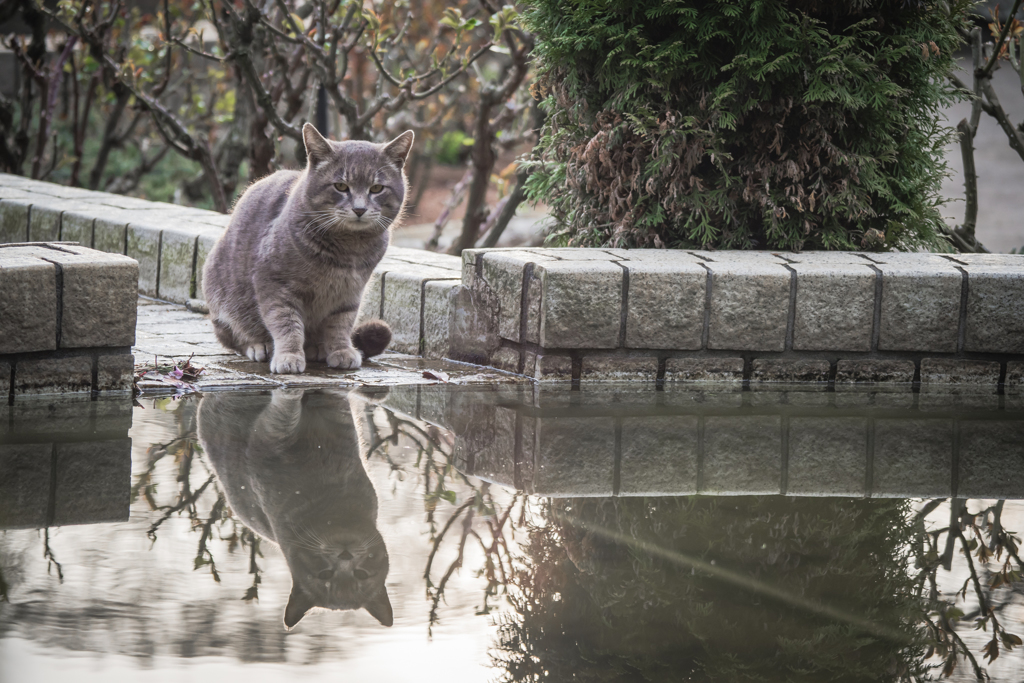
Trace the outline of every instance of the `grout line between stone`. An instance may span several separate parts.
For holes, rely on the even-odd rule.
[[[788,264],[782,264],[790,273],[790,296],[789,307],[787,315],[787,326],[784,344],[784,350],[791,351],[793,347],[793,341],[795,330],[795,323],[796,303],[798,283],[797,272]]]
[[[197,298],[198,279],[200,274],[197,271],[199,243],[199,237],[198,234],[195,238],[193,245],[192,261],[190,270],[191,276],[189,287],[189,298],[193,299]]]
[[[62,334],[63,302],[63,272],[61,264],[55,261],[40,257],[41,258],[55,267],[55,286],[56,290],[55,295],[56,321],[55,344],[55,350],[61,350]]]
[[[12,359],[10,363],[10,370],[8,400],[8,405],[13,405],[15,398],[15,380],[16,360]],[[13,412],[10,416],[11,426],[13,426]]]
[[[630,276],[630,272],[627,266],[620,261],[615,262],[623,271],[620,302],[620,326],[618,340],[618,348],[625,348],[626,344],[626,340],[628,313],[628,305]]]
[[[32,205],[28,204],[26,211],[25,242],[31,242],[31,221]]]
[[[962,266],[956,266],[962,275],[961,296],[960,302],[957,343],[957,354],[963,353],[965,346],[967,309],[969,290],[969,279],[967,271]]]
[[[99,395],[98,374],[98,365],[99,353],[94,353],[92,357],[91,372],[91,400],[97,400]]]
[[[425,279],[420,281],[419,315],[418,338],[418,355],[422,357],[425,351],[425,292],[427,280]]]
[[[707,350],[709,344],[710,318],[712,298],[713,275],[711,269],[703,262],[699,264],[706,270],[705,302],[703,316],[703,323],[701,343],[701,350]]]
[[[882,272],[875,264],[869,266],[875,273],[875,282],[874,303],[870,344],[870,352],[877,352],[880,338],[881,311],[881,307],[883,288],[883,276]]]
[[[155,292],[159,295],[160,289],[160,276],[162,256],[162,244],[163,230],[161,230],[158,235],[158,248],[156,264]]]
[[[518,374],[523,374],[525,369],[525,360],[526,352],[524,344],[526,343],[526,333],[528,325],[528,311],[529,291],[530,281],[532,277],[534,267],[534,263],[528,262],[523,266],[522,275],[520,308],[519,335],[520,346],[519,351],[519,358],[517,362],[517,366]]]

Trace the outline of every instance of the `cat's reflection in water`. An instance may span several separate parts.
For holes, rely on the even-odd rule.
[[[384,585],[389,568],[387,549],[376,527],[377,497],[362,461],[366,397],[356,392],[280,389],[269,395],[205,394],[199,409],[199,439],[219,478],[231,509],[246,526],[281,547],[292,576],[292,588],[283,621],[291,629],[314,607],[336,610],[365,609],[385,627],[393,624],[393,611]]]

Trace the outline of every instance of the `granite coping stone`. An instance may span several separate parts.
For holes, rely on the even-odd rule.
[[[910,259],[894,259],[876,267],[882,272],[881,322],[878,350],[892,351],[957,352],[958,333],[963,276],[949,260],[922,255],[922,261]]]
[[[1015,266],[973,262],[962,267],[968,275],[967,290],[966,325],[964,350],[970,352],[992,352],[1024,354],[1024,255],[1020,255]]]
[[[382,319],[391,326],[392,334],[391,348],[403,353],[419,354],[422,336],[422,295],[425,282],[433,280],[455,280],[458,274],[450,270],[429,266],[413,266],[408,268],[389,270],[383,276],[383,298]]]
[[[620,262],[628,270],[628,284],[625,344],[628,348],[693,350],[701,348],[708,272],[703,266],[697,263],[650,259]]]
[[[0,353],[4,354],[31,351],[55,350],[57,342],[57,317],[56,268],[52,263],[27,255],[22,255],[14,248],[0,248],[0,319],[3,329],[0,335]]]
[[[541,283],[540,345],[546,348],[614,348],[618,346],[621,326],[622,286],[624,271],[618,264],[602,260],[592,261],[568,260],[535,264],[535,268]]]
[[[867,262],[847,264],[825,265],[812,262],[789,265],[797,274],[797,283],[793,337],[793,350],[871,351],[876,275]]]
[[[711,274],[711,300],[708,345],[708,349],[765,351],[781,351],[785,349],[791,286],[791,272],[781,264],[770,261],[768,255],[758,259],[714,262],[708,264]]]

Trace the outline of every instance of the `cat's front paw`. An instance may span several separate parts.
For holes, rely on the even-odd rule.
[[[348,369],[355,369],[360,367],[362,362],[362,354],[355,348],[349,347],[336,350],[328,354],[326,361],[328,366],[333,368]]]
[[[275,353],[270,363],[270,369],[271,373],[280,374],[300,374],[304,372],[306,364],[304,353]]]

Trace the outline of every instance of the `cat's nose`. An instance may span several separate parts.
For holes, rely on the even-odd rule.
[[[346,549],[342,551],[339,555],[339,559],[347,561],[353,559],[354,556]]]
[[[353,213],[354,213],[358,216],[356,217],[361,217],[366,212],[366,208],[353,208]]]

